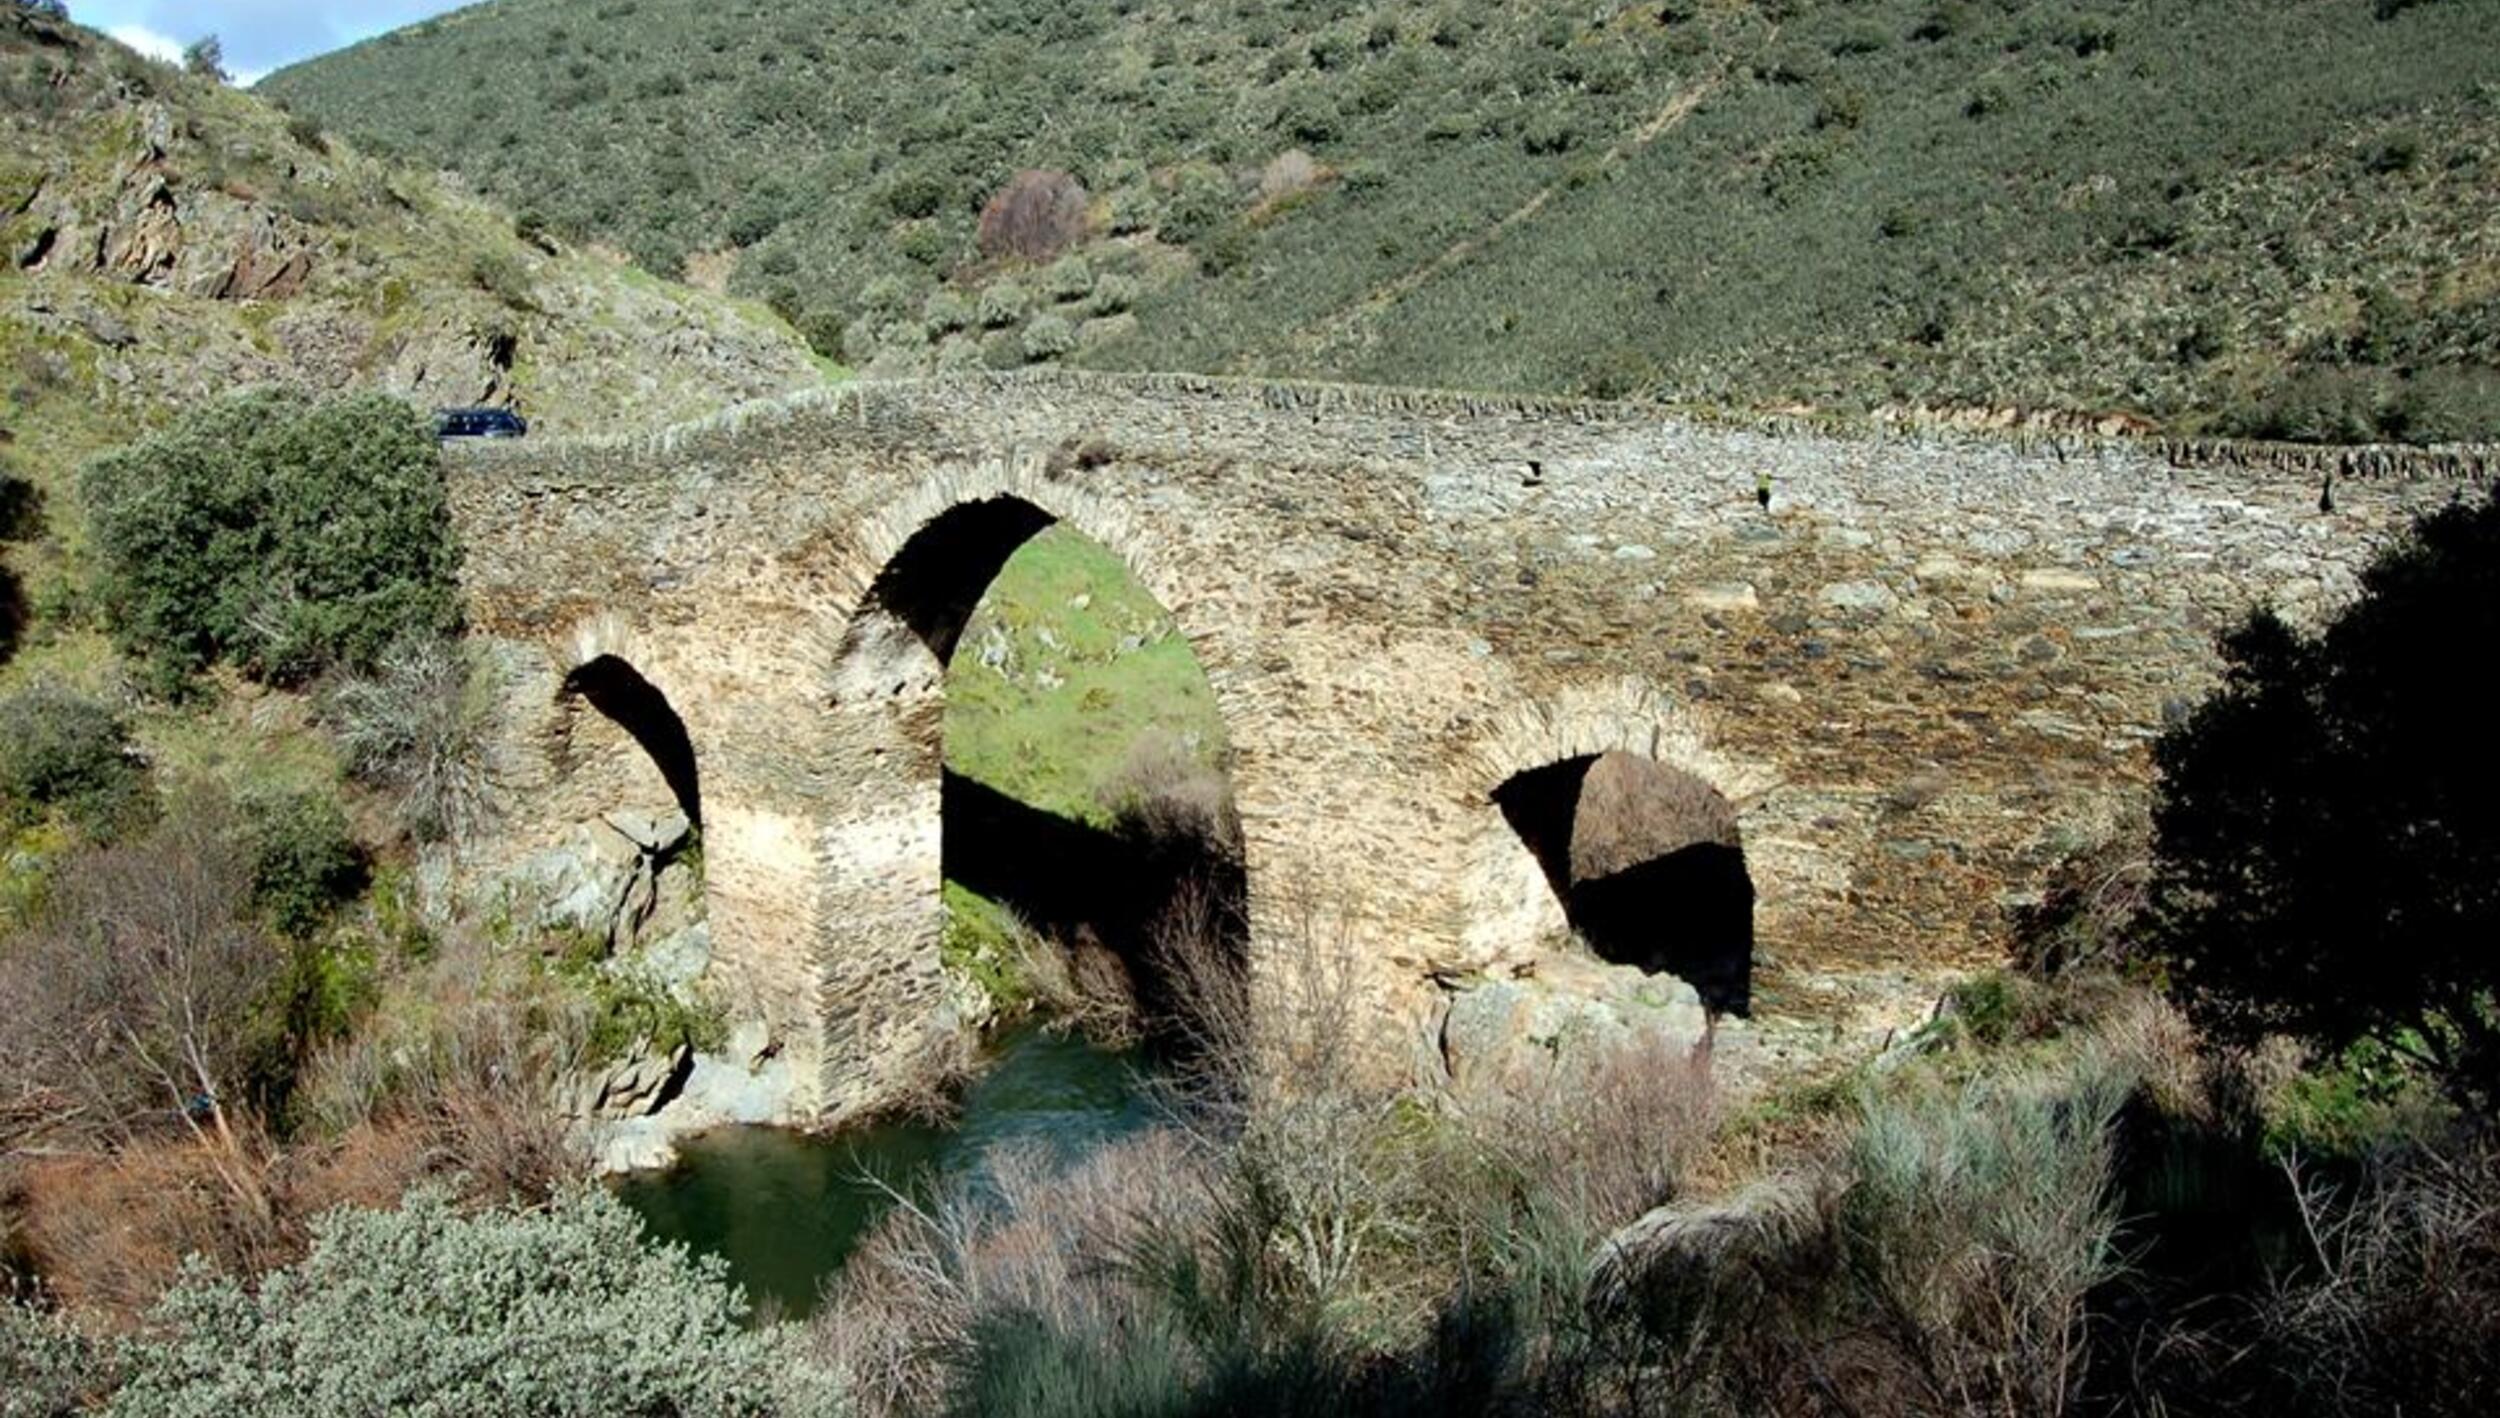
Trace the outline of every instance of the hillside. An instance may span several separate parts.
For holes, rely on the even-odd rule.
[[[458,170],[515,208],[770,302],[827,352],[886,371],[1040,359],[1772,405],[2129,410],[2177,429],[2322,439],[2488,437],[2500,426],[2500,0],[1680,0],[1624,5],[1058,0],[960,6],[781,0],[497,0],[278,73],[261,87],[328,124]],[[1022,256],[983,253],[981,210],[1018,171],[1073,175],[1027,211]]]
[[[70,614],[81,529],[67,479],[87,456],[155,425],[177,408],[243,386],[274,383],[329,389],[376,384],[421,404],[514,403],[547,431],[656,425],[817,382],[823,367],[769,310],[661,282],[624,262],[521,240],[509,215],[427,177],[376,160],[253,97],[175,72],[90,32],[14,8],[0,22],[0,393],[0,459],[7,461],[9,561],[24,583],[8,619]]]

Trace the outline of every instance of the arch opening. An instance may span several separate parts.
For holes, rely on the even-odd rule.
[[[662,693],[621,657],[605,653],[578,666],[564,677],[559,697],[577,697],[623,729],[653,762],[691,828],[702,824],[699,767],[685,724]]]
[[[951,663],[956,646],[977,606],[1016,553],[1057,519],[1031,503],[1010,495],[1000,495],[953,505],[916,532],[883,568],[869,588],[869,604],[901,621],[942,665]]]
[[[1685,980],[1713,1012],[1749,1013],[1755,897],[1732,804],[1700,777],[1626,751],[1567,758],[1516,774],[1493,791],[1492,800],[1540,866],[1571,927],[1601,959]]]
[[[925,917],[938,923],[940,960],[986,984],[999,984],[984,951],[1001,950],[1019,924],[1057,954],[1079,985],[1110,991],[1151,1026],[1171,1002],[1160,965],[1178,933],[1239,961],[1246,934],[1246,879],[1232,805],[1225,738],[1210,682],[1180,627],[1119,554],[1019,496],[1000,494],[951,506],[915,531],[875,577],[847,639],[833,703],[893,724],[913,750],[886,763],[902,773],[894,798],[934,809],[938,862]]]

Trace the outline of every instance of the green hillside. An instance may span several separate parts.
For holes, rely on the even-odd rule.
[[[656,270],[718,274],[797,321],[823,351],[887,371],[1042,360],[1645,396],[1732,404],[2132,410],[2176,428],[2326,439],[2489,435],[2500,426],[2500,7],[2496,0],[1674,0],[1636,5],[1013,0],[975,6],[826,0],[496,0],[273,76],[263,89],[358,136],[448,165],[559,230],[616,242]],[[1020,169],[1067,171],[1083,185],[1074,261],[984,256],[977,235],[982,206]]]
[[[486,402],[517,405],[546,433],[654,427],[823,382],[824,367],[787,325],[762,306],[660,281],[628,263],[518,234],[511,214],[412,169],[384,161],[259,99],[146,59],[98,34],[19,8],[0,16],[0,507],[0,662],[27,618],[51,632],[76,624],[84,529],[71,478],[85,459],[159,426],[175,412],[239,388],[272,384],[327,391],[378,386],[422,406]]]

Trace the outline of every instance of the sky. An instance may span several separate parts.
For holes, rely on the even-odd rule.
[[[219,36],[227,67],[238,83],[251,83],[272,69],[460,6],[472,0],[68,0],[72,18],[157,58],[176,59],[190,43],[210,33]]]

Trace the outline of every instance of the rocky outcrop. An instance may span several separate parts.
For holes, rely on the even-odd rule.
[[[513,904],[515,924],[524,928],[574,931],[598,940],[608,956],[631,951],[647,940],[657,941],[698,929],[700,912],[699,889],[688,872],[670,872],[690,833],[683,813],[620,809],[576,826],[555,844],[538,852],[493,885]]]
[[[1557,952],[1540,961],[1531,975],[1450,982],[1435,1032],[1438,1072],[1447,1083],[1464,1092],[1482,1089],[1525,1094],[1558,1072],[1578,1069],[1645,1036],[1659,1036],[1686,1050],[1704,1047],[1714,1040],[1713,1025],[1692,987],[1673,978],[1600,962],[1574,952]]]
[[[575,1094],[565,1110],[567,1116],[592,1120],[648,1116],[658,1112],[679,1097],[694,1066],[694,1052],[687,1043],[661,1047],[646,1038],[627,1051],[625,1057],[603,1071],[587,1071],[576,1080]]]
[[[592,1099],[589,1084],[579,1086],[566,1114],[579,1122],[598,1171],[613,1173],[664,1167],[674,1160],[678,1141],[713,1128],[736,1124],[784,1124],[794,1121],[792,1106],[796,1081],[791,1063],[760,1023],[750,1022],[732,1030],[725,1046],[716,1053],[688,1053],[666,1092],[639,1095],[646,1107],[605,1108],[604,1097]],[[637,1084],[649,1076],[648,1059],[634,1061],[644,1066],[631,1081]]]
[[[1611,1235],[1589,1260],[1588,1291],[1591,1307],[1600,1313],[1634,1310],[1653,1317],[1667,1316],[1709,1299],[1731,1306],[1745,1303],[1747,1289],[1792,1263],[1823,1235],[1822,1192],[1811,1178],[1782,1174],[1755,1183],[1730,1196],[1697,1202],[1680,1201],[1654,1209]]]

